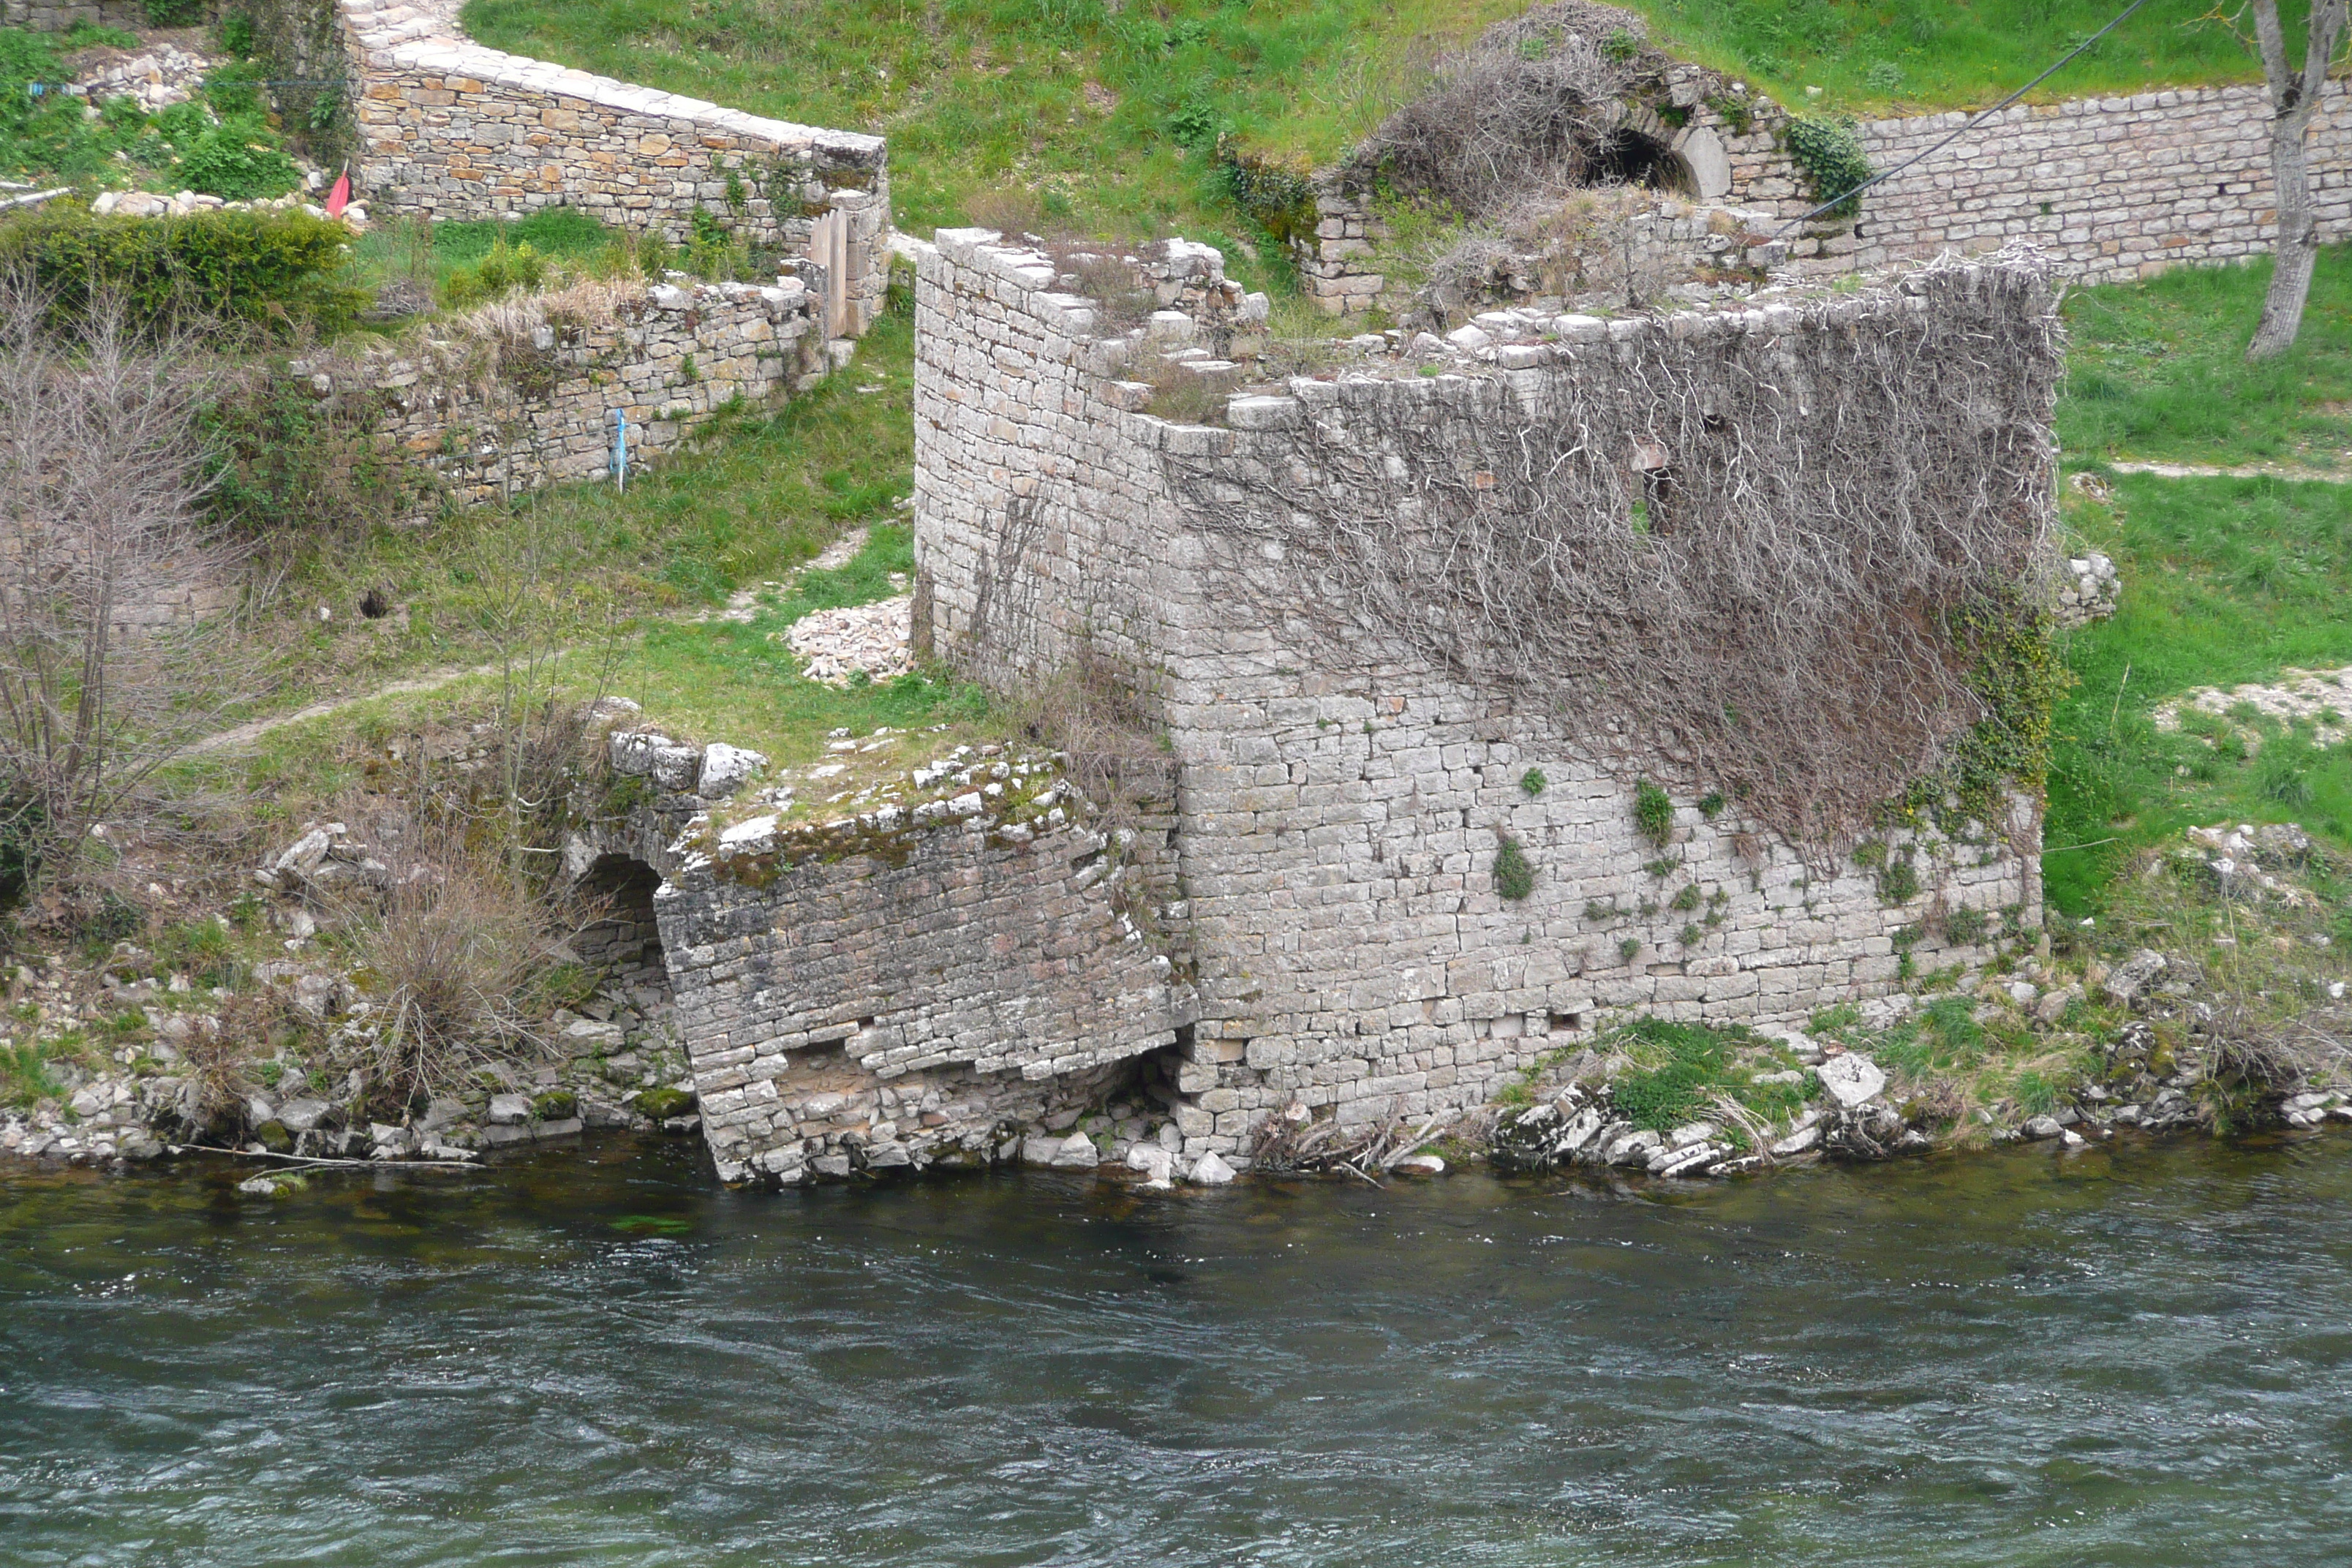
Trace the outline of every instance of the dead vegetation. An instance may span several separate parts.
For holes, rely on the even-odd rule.
[[[1392,113],[1357,148],[1349,169],[1362,182],[1381,181],[1396,193],[1475,217],[1486,216],[1533,189],[1564,189],[1600,183],[1622,163],[1626,99],[1664,62],[1647,43],[1644,23],[1631,12],[1582,0],[1562,0],[1490,27],[1468,49],[1438,61],[1423,91]]]
[[[1604,376],[1554,374],[1530,391],[1502,376],[1344,382],[1315,419],[1247,438],[1234,458],[1171,459],[1176,497],[1213,542],[1229,590],[1344,668],[1425,661],[1516,702],[1580,715],[1577,731],[1627,758],[1658,757],[1690,787],[1723,790],[1752,818],[1804,845],[1850,843],[1882,804],[1942,766],[1990,708],[1972,683],[1972,648],[2030,630],[2032,611],[2016,594],[2053,515],[2047,425],[2063,357],[2046,272],[2029,258],[1976,268],[1926,268],[1880,299],[1873,331],[1717,334],[1687,344],[1655,337]]]
[[[190,341],[134,337],[122,312],[100,303],[67,338],[46,330],[47,299],[27,279],[0,279],[0,895],[16,884],[40,898],[68,885],[113,834],[132,833],[160,808],[154,777],[236,701],[253,697],[255,676],[235,634],[236,548],[202,508],[208,486],[197,421],[206,374]]]

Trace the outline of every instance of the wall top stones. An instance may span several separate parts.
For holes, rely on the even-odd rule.
[[[789,151],[811,153],[838,163],[879,171],[887,155],[884,137],[810,126],[753,115],[703,100],[489,48],[466,38],[457,22],[456,4],[405,5],[394,0],[342,0],[342,12],[352,38],[365,53],[404,69],[458,75],[519,89],[575,99],[624,113],[689,122],[686,127],[704,136],[730,137]]]

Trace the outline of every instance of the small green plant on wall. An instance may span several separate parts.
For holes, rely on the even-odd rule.
[[[1674,807],[1671,798],[1664,789],[1647,779],[1636,781],[1634,812],[1637,827],[1643,837],[1661,847],[1667,846],[1672,833]]]
[[[1494,867],[1494,880],[1498,894],[1507,900],[1523,900],[1532,893],[1535,877],[1534,868],[1516,838],[1506,836],[1501,838]]]

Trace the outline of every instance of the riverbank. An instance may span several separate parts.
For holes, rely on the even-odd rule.
[[[1420,1117],[1401,1101],[1392,1117],[1344,1124],[1298,1105],[1266,1120],[1241,1156],[1178,1159],[1171,1101],[1127,1084],[1037,1125],[1006,1129],[983,1162],[1088,1173],[1113,1184],[1222,1185],[1244,1174],[1381,1181],[1482,1163],[1510,1174],[1581,1165],[1672,1180],[1735,1177],[1820,1160],[1869,1162],[2027,1140],[2076,1146],[2127,1134],[2352,1125],[2352,1010],[2333,923],[2347,867],[2299,828],[2223,825],[2190,830],[2179,848],[2137,866],[2106,917],[2063,928],[1977,969],[1907,973],[1906,990],[1817,1013],[1801,1026],[1708,1028],[1651,1018],[1607,1022],[1465,1118]],[[50,1092],[0,1114],[0,1156],[121,1167],[172,1153],[231,1152],[262,1163],[247,1186],[268,1196],[311,1160],[458,1164],[596,1129],[687,1136],[698,1131],[693,1079],[673,1029],[666,983],[632,924],[612,971],[582,973],[526,1053],[481,1063],[470,1078],[389,1105],[364,1068],[383,1028],[365,985],[300,906],[283,906],[267,922],[287,957],[233,965],[226,949],[162,955],[124,940],[95,967],[51,961],[14,970],[0,1053],[41,1063]],[[340,823],[317,834],[308,870],[368,863]],[[857,1160],[863,1140],[846,1140],[833,1179],[867,1182],[905,1165]],[[236,973],[268,1005],[214,983]],[[270,875],[293,878],[302,855],[290,849]],[[2168,948],[2131,944],[2165,931]],[[264,1049],[239,1047],[258,1028]]]

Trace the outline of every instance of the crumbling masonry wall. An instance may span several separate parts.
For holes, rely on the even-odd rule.
[[[617,412],[626,416],[632,465],[675,449],[710,415],[739,398],[753,404],[781,394],[824,368],[821,300],[794,278],[771,287],[733,284],[604,290],[594,284],[563,297],[492,306],[466,321],[349,354],[327,353],[291,365],[324,405],[360,411],[382,447],[432,471],[438,485],[427,503],[493,501],[557,482],[599,477],[609,470]]]
[[[1229,549],[1176,500],[1175,474],[1215,474],[1245,488],[1295,421],[1319,417],[1341,397],[1426,397],[1428,382],[1291,382],[1286,395],[1235,400],[1229,429],[1175,426],[1139,412],[1086,302],[1057,292],[1053,265],[980,231],[942,231],[919,278],[916,521],[919,598],[935,648],[996,681],[1055,669],[1082,647],[1126,665],[1157,704],[1181,767],[1174,855],[1200,1013],[1180,1076],[1188,1152],[1240,1150],[1263,1117],[1292,1102],[1351,1120],[1417,1115],[1480,1102],[1545,1052],[1584,1039],[1606,1016],[1636,1010],[1687,1019],[1777,1020],[1891,990],[1901,968],[1896,938],[1920,937],[1919,963],[1982,956],[1923,933],[1931,910],[1972,909],[2012,931],[2039,925],[2038,815],[2032,802],[2012,801],[2009,818],[1952,840],[1898,834],[1894,852],[1917,868],[1919,891],[1895,898],[1864,867],[1812,864],[1728,808],[1712,816],[1682,799],[1663,849],[1636,827],[1633,768],[1606,737],[1411,658],[1341,658],[1300,632],[1235,574]],[[1934,300],[1887,292],[1812,308],[1607,323],[1598,342],[1530,346],[1519,375],[1598,378],[1629,399],[1652,395],[1629,367],[1710,334],[1803,335],[1832,350]],[[1506,900],[1496,886],[1495,860],[1505,834],[1519,842],[1536,874],[1528,898]],[[1839,458],[1822,482],[1867,483]],[[1546,775],[1539,795],[1522,787],[1529,767]]]
[[[807,281],[835,304],[826,336],[858,336],[881,307],[889,260],[882,240],[889,217],[886,142],[878,136],[793,124],[481,47],[465,37],[450,1],[341,0],[356,86],[353,108],[362,154],[355,178],[380,215],[398,211],[470,220],[569,205],[617,227],[651,229],[675,244],[691,239],[697,212],[752,242],[808,261]]]
[[[2086,283],[2129,281],[2177,265],[2242,259],[2267,253],[2275,242],[2275,205],[2265,134],[2270,111],[2260,86],[2233,85],[2014,106],[1865,195],[1858,217],[1825,218],[1783,237],[1795,268],[1816,274],[1873,268],[1951,251],[1987,254],[2019,237],[2032,239],[2062,272]],[[1636,105],[1628,124],[1669,152],[1686,196],[1793,220],[1819,201],[1784,146],[1790,110],[1760,95],[1734,95],[1721,74],[1685,63],[1669,70],[1669,97],[1680,122],[1671,127]],[[1318,187],[1318,228],[1299,257],[1308,294],[1332,313],[1366,310],[1385,300],[1381,247],[1389,238],[1364,192],[1330,179]],[[2310,167],[2323,243],[2340,237],[2352,219],[2351,134],[2340,84],[2331,83],[2311,132]],[[1968,122],[1971,113],[1950,112],[1864,121],[1857,130],[1874,169],[1893,171]]]
[[[634,864],[663,879],[650,902],[711,1150],[722,1178],[791,1183],[863,1171],[985,1164],[1022,1155],[1024,1137],[1058,1120],[1066,1127],[1116,1090],[1140,1103],[1173,1098],[1166,1074],[1138,1059],[1174,1045],[1190,1018],[1190,994],[1169,948],[1131,918],[1131,902],[1152,896],[1151,841],[1164,842],[1171,818],[1164,785],[1131,792],[1129,845],[1122,851],[1050,760],[1013,756],[918,768],[908,797],[835,820],[781,824],[761,797],[730,803],[743,781],[742,752],[687,747],[642,731],[611,737],[614,771],[638,784],[629,808],[576,836],[565,853],[570,876],[619,881]]]

